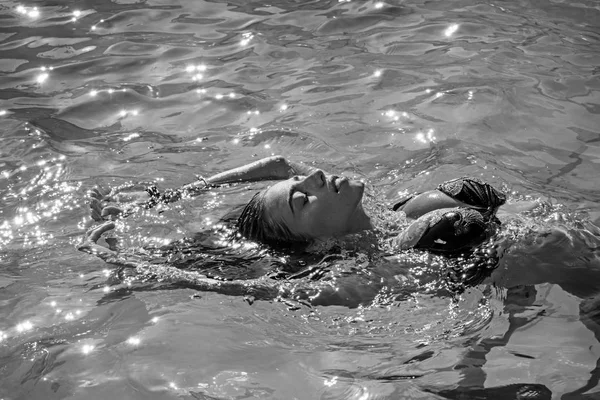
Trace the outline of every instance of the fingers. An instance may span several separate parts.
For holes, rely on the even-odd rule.
[[[95,221],[100,222],[104,221],[108,219],[115,219],[124,213],[123,209],[115,206],[109,206],[103,207],[100,201],[94,198],[90,202],[91,216]]]
[[[93,228],[87,231],[83,239],[83,243],[76,247],[78,250],[98,255],[98,256],[102,258],[114,254],[114,252],[103,246],[99,245],[96,243],[103,234],[108,231],[114,229],[115,225],[114,222],[107,222],[103,224]]]
[[[103,200],[104,199],[111,194],[112,189],[110,188],[105,188],[100,186],[96,186],[88,191],[88,196],[92,198],[95,198],[99,200]]]
[[[115,228],[115,223],[111,221],[112,222],[107,222],[103,224],[89,230],[86,234],[85,241],[96,243],[102,235],[106,232]]]
[[[138,191],[130,193],[118,193],[121,190],[139,186],[131,184],[127,186],[123,186],[113,189],[106,189],[98,186],[91,189],[87,192],[89,198],[90,214],[91,218],[97,222],[101,222],[109,219],[113,220],[125,214],[125,208],[110,205],[106,207],[107,202],[115,201],[124,203],[127,202],[143,203],[147,199],[148,195],[144,192]]]
[[[90,213],[91,218],[97,222],[101,222],[105,220],[103,217],[103,210],[102,201],[106,200],[106,196],[110,193],[110,189],[104,189],[100,187],[95,187],[86,192],[90,200],[89,205],[91,210]]]
[[[103,221],[102,214],[102,208],[101,204],[99,200],[93,197],[90,201],[89,205],[91,210],[91,216],[95,221],[99,222]]]
[[[93,188],[89,190],[88,189],[87,196],[93,199],[101,200],[103,196],[101,194],[97,188]]]
[[[123,213],[123,211],[121,208],[114,206],[107,206],[103,208],[102,209],[100,214],[102,219],[105,220],[109,217],[112,219],[117,217]]]

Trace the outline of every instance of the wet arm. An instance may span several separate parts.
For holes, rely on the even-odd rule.
[[[273,157],[264,158],[255,162],[214,175],[205,180],[210,184],[222,184],[238,182],[248,182],[264,180],[280,180],[287,179],[295,175],[305,175],[316,169],[299,163],[289,161],[282,156],[271,156]]]
[[[152,208],[158,203],[169,203],[177,201],[185,194],[194,195],[208,187],[237,182],[248,182],[264,180],[280,180],[287,179],[295,175],[308,175],[316,168],[299,163],[291,162],[280,156],[273,156],[211,176],[207,178],[201,178],[178,189],[166,191],[162,193],[155,187],[147,187],[143,185],[138,190],[126,193],[120,193],[125,187],[114,188],[108,190],[97,188],[90,190],[88,194],[90,198],[91,215],[93,219],[99,222],[106,220],[128,215],[139,206],[146,208]],[[124,205],[107,204],[112,201],[119,203],[132,203],[135,207]]]

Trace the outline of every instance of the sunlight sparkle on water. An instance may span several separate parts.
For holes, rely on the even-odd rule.
[[[240,41],[240,45],[244,46],[248,45],[250,41],[253,37],[254,36],[252,33],[248,32],[242,34],[242,40]]]
[[[286,111],[288,109],[288,105],[286,104],[284,104],[280,106],[280,111]]]
[[[140,134],[138,133],[133,133],[127,136],[122,139],[124,141],[129,141],[136,138],[140,137]]]
[[[40,84],[44,82],[48,79],[49,75],[48,73],[42,73],[36,77],[36,82]]]
[[[335,376],[328,380],[329,379],[325,379],[324,381],[324,385],[328,387],[332,387],[333,386],[337,383],[338,378],[339,377]]]
[[[433,142],[437,139],[434,135],[434,131],[433,129],[429,129],[426,133],[420,132],[416,134],[415,139],[420,142],[425,143]]]
[[[37,7],[29,8],[22,6],[24,5],[21,5],[17,6],[16,11],[20,14],[26,15],[31,18],[36,18],[40,16],[40,13]]]
[[[20,323],[16,326],[16,330],[20,333],[30,330],[33,328],[33,324],[29,321],[25,321],[21,323]]]
[[[373,74],[374,77],[381,77],[382,73],[382,70],[376,70]]]
[[[32,18],[36,18],[40,16],[40,12],[37,7],[34,7],[33,10],[32,10],[28,12],[28,16]]]
[[[94,346],[93,345],[85,344],[87,345],[83,345],[81,350],[84,355],[88,355],[89,354],[94,350]]]
[[[360,400],[368,400],[370,396],[369,397],[370,393],[369,394],[368,389],[365,387],[363,387],[364,393],[357,399]]]
[[[444,35],[447,37],[450,37],[458,30],[459,26],[457,23],[451,25],[444,31]]]
[[[127,341],[128,344],[136,346],[140,344],[141,343],[141,339],[138,337],[129,337]]]

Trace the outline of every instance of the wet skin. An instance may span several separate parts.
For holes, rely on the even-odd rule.
[[[407,218],[416,219],[423,215],[435,210],[444,208],[463,207],[470,207],[470,206],[449,196],[438,190],[431,190],[417,195],[411,199],[399,209],[405,213]]]
[[[327,175],[320,169],[307,176],[296,176],[278,183],[267,189],[264,195],[265,206],[269,210],[268,217],[274,222],[285,225],[292,232],[311,239],[334,237],[338,237],[372,228],[369,217],[365,213],[362,207],[361,202],[364,190],[364,183],[333,175]]]

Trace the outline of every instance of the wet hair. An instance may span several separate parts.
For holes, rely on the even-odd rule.
[[[301,245],[305,245],[311,242],[311,239],[305,236],[294,233],[284,224],[280,221],[274,221],[265,205],[264,199],[266,190],[255,194],[249,202],[244,207],[237,221],[237,230],[244,238],[262,243],[270,246],[279,247],[288,247]]]

